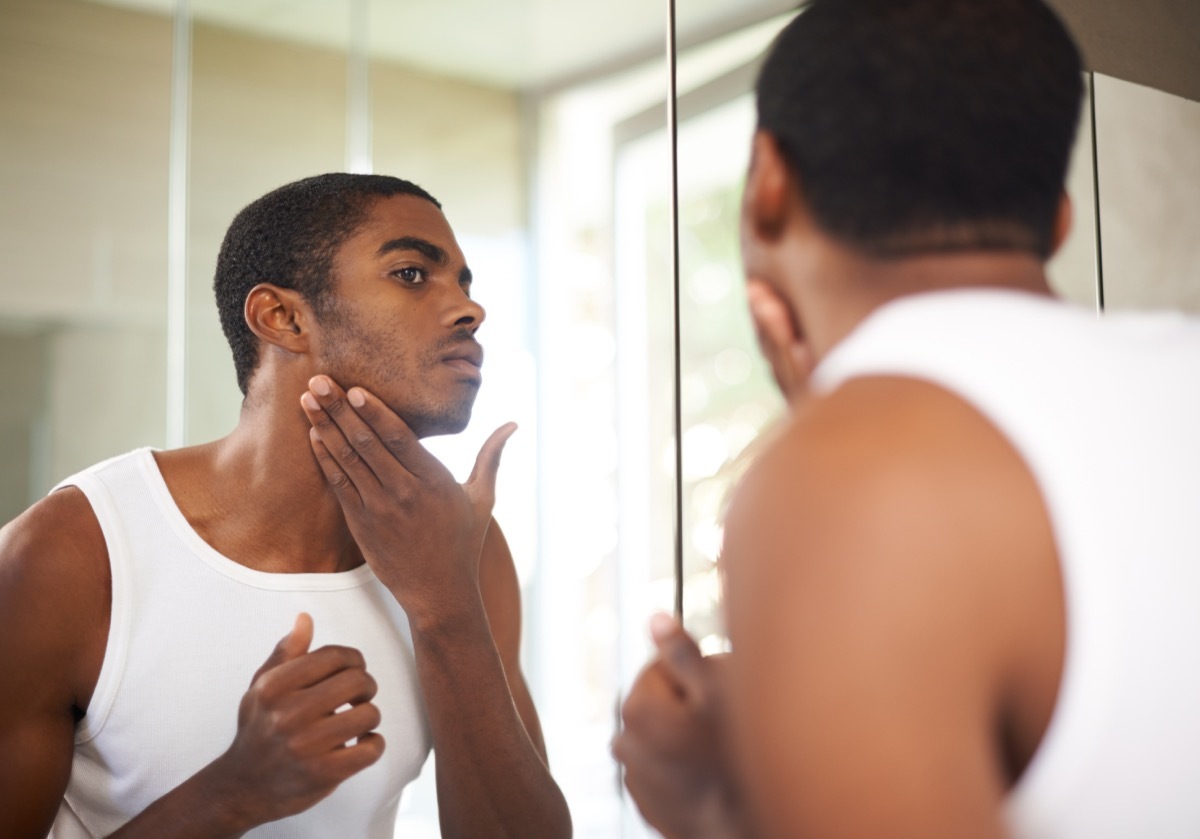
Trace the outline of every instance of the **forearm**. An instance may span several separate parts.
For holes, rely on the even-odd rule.
[[[568,837],[572,831],[567,805],[517,711],[481,602],[452,619],[412,621],[416,661],[434,741],[441,826],[445,837]]]
[[[154,802],[141,813],[110,836],[109,839],[158,839],[166,835],[176,839],[236,839],[256,825],[255,821],[238,810],[234,793],[222,779],[222,773],[218,765],[214,762]]]

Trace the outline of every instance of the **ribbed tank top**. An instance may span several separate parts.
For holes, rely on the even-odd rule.
[[[1200,836],[1200,323],[1175,314],[1097,315],[1050,299],[1004,290],[959,290],[906,297],[879,308],[825,358],[814,373],[815,390],[827,393],[854,376],[893,375],[927,380],[962,398],[995,426],[1022,457],[1039,486],[1053,528],[1065,587],[1067,642],[1063,677],[1051,724],[1033,760],[1006,802],[1006,817],[1014,835],[1026,839],[1168,839]]]
[[[401,791],[419,773],[432,743],[416,674],[411,635],[404,612],[366,564],[347,572],[324,574],[275,574],[252,570],[216,552],[189,525],[170,495],[150,449],[140,449],[97,465],[60,483],[82,489],[97,517],[107,545],[112,581],[111,623],[102,668],[86,715],[77,728],[71,777],[50,837],[59,839],[106,836],[228,749],[235,734],[239,703],[252,677],[303,610],[314,619],[313,649],[329,643],[359,648],[379,686],[376,698],[387,748],[379,762],[342,783],[331,795],[306,812],[247,832],[254,839],[346,836],[391,839]]]

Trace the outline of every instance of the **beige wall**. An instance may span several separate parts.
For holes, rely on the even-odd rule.
[[[1200,313],[1200,103],[1110,77],[1096,76],[1097,135],[1105,304],[1106,311],[1125,309],[1173,308]]]
[[[166,19],[62,0],[3,0],[0,7],[0,253],[0,380],[13,387],[5,398],[3,468],[0,472],[0,521],[5,521],[68,472],[133,446],[164,443],[165,383],[162,369],[168,138],[170,26]]]

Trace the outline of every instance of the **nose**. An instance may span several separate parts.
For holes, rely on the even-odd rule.
[[[465,327],[474,332],[482,323],[486,316],[485,309],[476,301],[469,296],[465,289],[456,286],[450,293],[450,303],[447,309],[446,318],[447,325],[458,328]]]

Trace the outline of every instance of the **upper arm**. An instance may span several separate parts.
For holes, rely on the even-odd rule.
[[[736,496],[726,531],[727,604],[733,648],[733,702],[738,760],[754,810],[769,835],[935,837],[1000,835],[1005,776],[998,740],[1011,679],[1027,662],[1028,640],[1013,619],[1015,604],[1045,582],[1046,546],[1052,543],[1035,486],[1009,445],[969,407],[929,385],[895,380],[853,382],[796,422],[754,469]]]
[[[76,719],[86,709],[96,679],[106,637],[108,599],[107,561],[102,535],[85,497],[76,489],[66,489],[46,498],[0,530],[0,692],[0,805],[9,836],[45,836],[55,816],[70,774]]]
[[[521,598],[519,582],[509,546],[497,522],[493,519],[486,534],[480,561],[479,577],[480,589],[492,634],[503,665],[511,694],[519,715],[532,742],[544,761],[547,757],[539,719],[520,666],[521,631]]]

